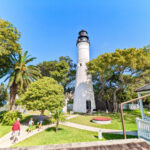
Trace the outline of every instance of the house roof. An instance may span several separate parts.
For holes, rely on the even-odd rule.
[[[150,91],[150,84],[148,84],[135,90],[135,92]]]

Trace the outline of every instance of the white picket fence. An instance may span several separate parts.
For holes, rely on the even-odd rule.
[[[137,125],[138,131],[138,137],[141,138],[146,139],[144,140],[150,141],[150,120],[146,119],[142,119],[136,118]]]

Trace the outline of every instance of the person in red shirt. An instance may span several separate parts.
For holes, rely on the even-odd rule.
[[[15,143],[18,139],[19,134],[20,136],[20,118],[17,118],[17,119],[13,125],[12,128],[13,139],[13,143]]]

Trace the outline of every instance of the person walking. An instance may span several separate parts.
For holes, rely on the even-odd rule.
[[[38,132],[42,127],[42,125],[44,120],[44,116],[42,115],[40,115],[39,120],[39,125]]]
[[[20,136],[20,118],[16,118],[18,119],[16,120],[12,127],[12,131],[13,143],[15,143],[18,139],[19,134]]]
[[[28,133],[30,133],[33,129],[34,122],[32,118],[31,117],[29,122],[28,126],[29,124]]]

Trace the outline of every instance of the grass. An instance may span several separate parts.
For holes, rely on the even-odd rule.
[[[121,114],[119,113],[108,113],[110,114],[103,113],[99,113],[101,114],[91,115],[83,115],[67,120],[70,122],[76,123],[84,125],[88,125],[89,126],[101,128],[110,129],[122,130]],[[136,117],[140,117],[141,115],[139,110],[135,110],[137,111],[124,111],[125,124],[126,130],[130,131],[137,130],[136,121]],[[111,119],[111,124],[103,125],[98,124],[94,123],[91,121],[93,117],[99,117],[101,116],[106,117],[110,117]],[[147,111],[146,112],[147,114]]]
[[[19,143],[14,145],[13,147],[17,147],[34,146],[40,145],[57,144],[67,143],[84,142],[95,141],[99,141],[98,137],[98,133],[74,128],[70,127],[63,126],[61,125],[57,134],[55,131],[55,127],[49,128],[44,131],[30,137]],[[123,139],[123,135],[105,134],[103,134],[103,139],[101,140],[119,139]],[[136,138],[133,136],[127,136],[130,138]]]
[[[11,126],[6,126],[0,125],[0,138],[11,131]]]

